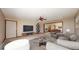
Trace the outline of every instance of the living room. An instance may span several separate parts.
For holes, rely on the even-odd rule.
[[[32,47],[31,50],[34,50],[34,47],[36,50],[40,50],[40,49],[44,48],[45,50],[55,50],[56,49],[56,50],[60,50],[61,49],[61,50],[65,50],[66,49],[66,50],[70,50],[70,49],[79,49],[79,47],[77,45],[79,44],[78,42],[77,43],[71,43],[71,44],[73,44],[73,45],[76,44],[76,46],[70,47],[71,45],[67,47],[67,45],[65,45],[67,48],[64,48],[62,44],[65,44],[66,41],[64,43],[62,43],[63,41],[61,42],[58,39],[61,39],[61,37],[58,38],[58,37],[56,37],[56,35],[54,35],[54,34],[58,33],[59,34],[59,36],[61,35],[62,32],[62,36],[64,33],[69,33],[67,35],[72,34],[72,33],[76,33],[78,35],[78,33],[79,31],[78,30],[79,28],[78,24],[79,24],[79,20],[78,20],[79,19],[79,9],[78,8],[2,8],[0,9],[0,17],[1,19],[0,19],[0,23],[1,25],[0,25],[0,44],[3,45],[3,43],[6,43],[3,48],[4,48],[4,51],[5,49],[11,49],[11,46],[10,47],[8,47],[9,46],[9,42],[11,44],[13,42],[17,41],[19,39],[20,40],[21,39],[22,40],[22,39],[28,40],[28,41],[33,39],[36,39],[36,40],[34,40],[34,43],[36,41],[38,42],[39,40],[37,41],[37,37],[38,39],[43,39],[46,38],[45,35],[49,36],[49,34],[48,33],[52,33],[53,34],[53,37],[56,37],[56,40],[58,40],[58,42],[60,45],[57,45],[57,43],[56,44],[53,42],[53,43],[49,42],[47,43],[47,41],[51,41],[52,39],[51,40],[46,40],[46,43],[45,42],[42,42],[43,43],[37,44],[39,47],[35,47],[35,45],[32,44]],[[74,35],[75,38],[72,40],[72,42],[74,41],[75,42],[76,39],[77,39],[76,36]],[[69,42],[70,43],[71,41],[70,42],[68,41],[66,44]],[[50,39],[50,38],[47,38],[47,39]],[[30,50],[28,46],[28,49]],[[62,43],[61,45],[60,43]],[[30,45],[30,44],[27,44]],[[47,33],[45,34],[45,33]],[[14,44],[16,44],[14,43]],[[14,45],[12,44],[12,45]],[[40,45],[41,44],[41,46]],[[59,34],[60,33],[60,34]],[[39,38],[38,37],[39,37]],[[54,39],[54,38],[53,38]],[[42,41],[42,40],[41,41]],[[22,42],[22,41],[21,41]],[[25,42],[26,43],[26,42]],[[32,43],[33,43],[33,42]],[[60,42],[60,43],[59,42]],[[17,45],[16,45],[17,46]],[[1,47],[2,47],[2,46]],[[52,46],[53,46],[53,47]],[[41,48],[40,48],[41,47]],[[76,48],[75,48],[76,47]]]

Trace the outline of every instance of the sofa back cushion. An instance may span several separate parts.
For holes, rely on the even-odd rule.
[[[57,39],[68,40],[68,38],[66,37],[60,37]]]
[[[72,41],[76,41],[77,39],[77,35],[73,34],[71,35],[70,36],[70,40]]]
[[[71,33],[64,33],[64,37],[66,37],[69,41],[70,39],[70,37]]]
[[[50,32],[46,32],[48,33],[45,33],[45,37],[51,37],[51,36]]]
[[[57,34],[54,32],[52,32],[50,33],[51,37],[56,38],[58,38]]]

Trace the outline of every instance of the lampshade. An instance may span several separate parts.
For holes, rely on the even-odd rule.
[[[66,32],[70,32],[70,29],[66,29]]]

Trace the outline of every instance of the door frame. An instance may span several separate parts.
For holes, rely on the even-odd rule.
[[[5,20],[5,39],[6,37],[6,23],[7,21],[16,22],[16,38],[17,36],[17,21],[11,20]],[[10,37],[13,38],[15,37]]]

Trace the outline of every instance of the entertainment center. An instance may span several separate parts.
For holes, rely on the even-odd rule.
[[[23,25],[23,31],[22,36],[33,35],[33,25]]]

